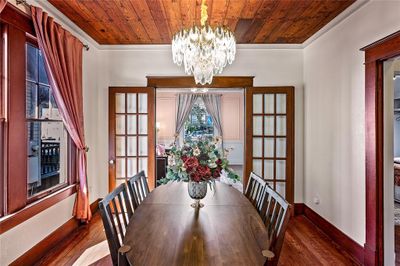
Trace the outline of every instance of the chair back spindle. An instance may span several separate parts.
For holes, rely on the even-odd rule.
[[[262,206],[261,217],[267,229],[270,246],[269,250],[273,252],[274,256],[273,260],[267,261],[265,265],[277,265],[282,247],[286,230],[290,217],[290,204],[280,195],[269,186],[267,184],[265,187],[263,201]]]
[[[123,245],[123,239],[125,235],[130,219],[133,214],[130,204],[129,199],[127,188],[125,184],[122,184],[109,194],[99,203],[99,207],[107,239],[109,246],[110,252],[114,266],[118,264],[119,257],[118,251]],[[121,261],[119,263],[122,264]]]
[[[255,173],[251,172],[247,187],[245,191],[245,195],[257,210],[261,215],[261,213],[262,205],[264,197],[264,190],[266,186],[266,183],[262,178],[255,174]]]
[[[147,196],[150,193],[148,185],[147,178],[144,171],[142,171],[139,173],[127,180],[127,183],[131,199],[131,202],[133,209],[136,209]]]

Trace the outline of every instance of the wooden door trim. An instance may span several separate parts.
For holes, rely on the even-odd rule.
[[[295,160],[295,124],[294,117],[295,115],[294,86],[282,86],[268,87],[249,87],[245,88],[245,142],[244,153],[245,163],[244,167],[245,169],[243,179],[243,186],[246,187],[247,185],[249,175],[252,170],[252,160],[246,160],[246,158],[252,158],[252,137],[253,133],[252,120],[253,113],[252,106],[252,97],[253,93],[264,93],[267,88],[269,93],[287,93],[287,109],[286,114],[288,127],[286,136],[287,142],[287,146],[292,148],[288,152],[286,159],[288,166],[289,164],[287,175],[291,177],[286,183],[288,187],[286,199],[289,203],[294,203],[294,182],[295,174],[294,170]]]
[[[239,88],[252,87],[253,85],[254,76],[219,76],[213,77],[212,83],[208,85],[199,85],[195,83],[193,76],[147,76],[147,86],[157,88],[191,88],[196,87],[200,88],[204,87],[209,88]]]
[[[115,144],[115,139],[111,136],[115,136],[115,125],[116,127],[115,114],[115,95],[117,93],[140,93],[140,90],[148,94],[148,113],[147,111],[148,119],[148,166],[149,172],[145,171],[149,180],[149,185],[150,189],[156,188],[155,187],[156,178],[155,173],[155,121],[151,121],[152,116],[155,120],[155,90],[153,87],[117,87],[109,87],[109,150],[108,161],[114,160],[114,164],[108,163],[109,175],[108,174],[109,184],[109,192],[112,191],[116,184],[115,180],[116,180],[115,174],[116,158],[111,155],[116,153]]]
[[[384,265],[384,227],[383,229],[384,201],[383,181],[384,175],[384,158],[383,154],[384,138],[384,102],[383,65],[385,60],[395,57],[400,55],[400,31],[395,33],[361,49],[365,54],[365,132],[366,138],[365,142],[366,164],[366,241],[364,245],[364,265]]]

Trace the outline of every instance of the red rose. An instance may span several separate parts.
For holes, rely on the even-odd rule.
[[[193,172],[195,173],[190,174],[190,177],[192,181],[199,182],[201,181],[201,175],[197,172]]]
[[[211,171],[209,167],[207,166],[200,165],[197,167],[197,171],[201,177],[206,178],[212,177],[211,176]]]
[[[222,164],[222,160],[220,159],[219,158],[216,162],[217,165],[221,165]]]
[[[221,172],[220,169],[218,169],[218,168],[214,170],[213,174],[213,178],[217,178],[220,177]]]
[[[189,171],[189,173],[193,171],[193,170],[199,166],[199,163],[197,158],[195,157],[189,157],[184,161],[184,165],[187,170],[188,173]]]
[[[184,163],[187,159],[189,157],[187,155],[183,155],[181,158]]]

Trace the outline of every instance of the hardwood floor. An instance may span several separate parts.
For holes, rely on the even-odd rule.
[[[286,235],[279,265],[286,265],[290,266],[297,265],[357,265],[351,258],[334,243],[321,231],[306,218],[303,216],[297,216],[291,219]],[[67,239],[55,247],[36,265],[112,265],[110,255],[108,255],[108,247],[100,215],[98,212],[94,214],[92,222],[88,225],[81,227]]]

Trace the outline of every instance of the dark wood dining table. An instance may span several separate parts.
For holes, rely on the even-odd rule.
[[[187,183],[181,182],[174,182],[155,188],[135,211],[130,221],[124,240],[124,245],[128,245],[132,248],[127,254],[127,258],[132,265],[259,265],[264,265],[265,259],[261,251],[268,249],[269,244],[266,229],[261,219],[253,206],[242,193],[230,186],[216,181],[215,190],[211,191],[209,187],[207,195],[201,202],[206,206],[197,210],[189,205],[194,201],[188,196]]]

